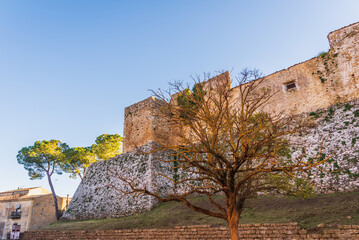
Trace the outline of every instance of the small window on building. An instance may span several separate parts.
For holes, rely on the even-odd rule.
[[[20,219],[21,217],[21,211],[13,211],[11,212],[10,213],[10,218],[13,219]]]
[[[286,83],[285,86],[285,90],[288,91],[293,90],[297,90],[297,86],[295,82],[293,81]]]
[[[21,217],[21,209],[20,211],[21,207],[21,204],[17,204],[19,205],[16,205],[16,210],[11,212],[10,214],[10,218],[13,219],[20,219]]]

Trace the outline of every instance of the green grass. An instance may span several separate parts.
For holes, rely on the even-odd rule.
[[[300,199],[284,197],[280,198],[270,197],[261,197],[247,200],[245,208],[240,219],[240,223],[244,224],[261,223],[276,223],[297,222],[302,228],[309,229],[314,229],[318,224],[322,223],[326,225],[359,225],[359,192],[352,192],[350,193],[344,193],[323,195],[304,200]],[[98,230],[121,229],[146,228],[171,228],[176,226],[193,225],[199,225],[226,226],[226,221],[198,213],[187,208],[180,203],[171,202],[162,204],[150,211],[132,216],[113,219],[107,219],[80,221],[60,221],[50,225],[44,229],[51,230]],[[196,204],[207,207],[211,205],[202,197],[196,197],[191,200]],[[220,201],[224,201],[223,197],[217,197]],[[348,216],[352,217],[349,220]]]

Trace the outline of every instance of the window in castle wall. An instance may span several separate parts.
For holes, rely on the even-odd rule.
[[[290,91],[297,90],[297,86],[295,82],[293,81],[289,82],[285,84],[285,89],[286,91]]]

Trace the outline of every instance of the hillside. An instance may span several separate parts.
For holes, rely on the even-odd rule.
[[[357,192],[322,195],[304,200],[300,199],[285,197],[278,198],[270,197],[262,197],[248,200],[239,223],[278,223],[297,222],[302,228],[311,229],[316,228],[318,224],[322,223],[326,225],[355,225],[359,224],[359,191],[355,191]],[[113,219],[107,219],[80,221],[60,221],[44,228],[48,230],[97,230],[120,229],[147,228],[170,228],[175,226],[194,225],[200,225],[205,224],[215,226],[221,225],[226,226],[226,222],[222,220],[197,213],[187,208],[181,204],[172,202],[161,204],[150,211],[132,216]],[[204,198],[199,197],[192,200],[203,206],[207,204]]]

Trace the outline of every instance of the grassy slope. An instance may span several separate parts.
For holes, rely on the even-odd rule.
[[[262,197],[255,199],[251,199],[246,202],[246,207],[241,216],[240,223],[273,223],[296,222],[302,227],[308,229],[315,228],[319,223],[338,225],[355,224],[359,224],[359,192],[351,192],[353,193],[332,194],[319,196],[314,198],[304,200],[292,198],[280,198]],[[45,228],[51,230],[94,230],[117,229],[146,228],[168,228],[176,226],[209,224],[215,226],[222,225],[226,226],[226,222],[220,219],[215,218],[192,211],[181,204],[172,202],[159,205],[159,206],[148,212],[132,216],[115,219],[106,219],[83,221],[60,221]],[[193,199],[193,201],[203,206],[207,205],[203,198],[198,197]],[[347,219],[349,215],[352,219]]]

